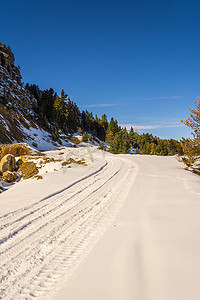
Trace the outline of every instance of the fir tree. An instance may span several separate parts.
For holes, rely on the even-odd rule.
[[[106,134],[106,140],[105,140],[108,145],[111,145],[114,140],[115,137],[112,131],[110,131],[110,132]]]
[[[84,132],[82,136],[82,141],[86,143],[88,142],[88,136],[86,132]]]

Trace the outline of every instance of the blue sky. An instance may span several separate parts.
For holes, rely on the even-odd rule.
[[[21,1],[7,0],[0,2],[0,42],[10,45],[15,55],[16,65],[20,65],[24,82],[35,83],[39,85],[41,89],[52,88],[59,93],[63,88],[81,108],[90,110],[99,115],[106,113],[109,119],[112,116],[118,120],[119,124],[134,125],[139,132],[148,132],[164,138],[178,138],[190,136],[190,130],[185,126],[180,124],[180,118],[186,119],[189,114],[189,108],[194,107],[194,101],[200,93],[200,0],[136,0],[129,1],[93,0],[72,0],[68,1],[52,0],[37,0]]]

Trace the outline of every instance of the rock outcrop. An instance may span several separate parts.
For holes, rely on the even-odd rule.
[[[12,78],[12,79],[17,81],[18,84],[21,84],[21,77],[19,67],[16,67],[14,64],[15,59],[14,55],[11,50],[10,47],[0,43],[0,65],[6,69],[9,75],[10,74]]]
[[[33,162],[26,162],[22,163],[19,167],[18,171],[24,179],[28,179],[38,174],[38,169],[35,163]]]
[[[34,97],[30,95],[30,94],[23,86],[21,82],[21,78],[20,69],[14,65],[15,59],[14,55],[11,50],[10,47],[0,43],[0,101],[5,104],[9,104],[24,109],[31,110],[37,106],[37,102]]]
[[[30,144],[34,147],[43,150],[44,148],[44,139],[50,147],[55,147],[58,145],[52,139],[51,127],[44,126],[38,115],[38,100],[42,94],[38,86],[36,94],[30,89],[30,85],[27,83],[25,87],[21,80],[20,68],[15,66],[15,58],[9,46],[0,43],[0,144],[7,144],[25,142]],[[64,140],[65,142],[65,135]]]
[[[7,171],[8,171],[12,172],[16,170],[16,162],[15,158],[12,154],[8,154],[6,155],[1,159],[0,164],[0,172],[3,173]]]

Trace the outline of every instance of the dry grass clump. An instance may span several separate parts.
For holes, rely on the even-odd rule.
[[[46,156],[47,155],[41,152],[37,151],[36,155],[42,156]]]
[[[76,160],[72,158],[69,158],[69,159],[63,162],[62,165],[63,166],[69,165],[69,164],[73,163],[86,166],[88,165],[86,164],[84,159],[83,158],[79,160]]]
[[[70,140],[70,142],[76,145],[80,144],[80,140],[76,137],[71,137]]]
[[[7,154],[11,154],[15,156],[16,157],[17,157],[25,155],[30,155],[31,153],[30,149],[24,145],[22,144],[12,144],[8,145],[0,145],[0,160]]]
[[[62,160],[60,159],[55,159],[52,157],[44,157],[42,158],[43,160],[42,164],[43,162],[44,164],[53,162],[56,163],[54,162],[59,162]]]
[[[55,159],[52,157],[48,157],[44,156],[46,157],[38,157],[41,159],[39,163],[39,164],[41,167],[46,164],[48,163],[55,162],[53,163],[60,162],[61,162],[61,159]]]
[[[62,164],[62,166],[65,166],[70,164],[70,162],[66,161],[65,160]]]
[[[21,173],[22,177],[25,179],[31,178],[32,177],[38,174],[38,169],[35,163],[33,162],[26,162],[22,163],[19,167],[18,172]]]
[[[40,180],[44,178],[40,175],[36,175],[35,178],[38,180]]]
[[[6,182],[11,183],[15,181],[16,181],[16,180],[18,177],[16,172],[9,172],[7,171],[3,173],[2,180]]]

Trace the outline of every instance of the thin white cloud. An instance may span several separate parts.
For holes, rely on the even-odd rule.
[[[140,130],[151,129],[155,129],[161,127],[158,125],[149,125],[151,124],[147,125],[143,125],[131,124],[120,124],[121,127],[124,128],[126,127],[127,130],[130,130],[131,128],[131,127],[135,130]]]
[[[148,130],[160,128],[172,128],[185,126],[183,124],[176,122],[172,121],[167,122],[161,121],[154,124],[146,124],[142,125],[134,124],[120,124],[121,127],[126,127],[127,130],[130,130],[131,128],[131,127],[135,130]]]
[[[79,105],[79,107],[86,108],[96,108],[111,107],[125,105],[127,105],[127,100],[146,101],[166,100],[173,100],[180,99],[183,97],[181,96],[161,96],[157,97],[134,97],[129,99],[125,97],[123,99],[122,97],[122,102],[114,103],[99,103],[87,104]]]
[[[151,101],[156,100],[175,100],[180,99],[183,97],[181,96],[161,96],[157,97],[135,97],[132,99],[137,100]]]
[[[99,108],[104,107],[109,107],[123,105],[119,103],[98,103],[96,104],[90,104],[80,105],[80,107],[86,107],[90,108],[101,107]]]

